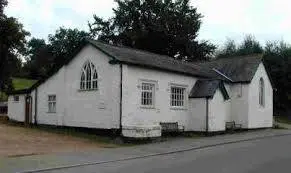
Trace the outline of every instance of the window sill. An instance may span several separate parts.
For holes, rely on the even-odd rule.
[[[82,92],[89,92],[98,91],[98,89],[80,89],[77,91]]]
[[[189,110],[187,108],[183,107],[170,107],[171,110],[185,110],[183,111]]]
[[[155,109],[155,107],[151,106],[140,106],[140,108],[145,109]]]

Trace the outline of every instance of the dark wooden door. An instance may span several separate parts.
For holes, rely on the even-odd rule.
[[[27,124],[31,123],[32,108],[32,98],[31,96],[27,96],[25,100],[25,124]]]

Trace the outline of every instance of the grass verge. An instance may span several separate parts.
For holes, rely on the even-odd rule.
[[[291,117],[285,116],[275,116],[274,118],[276,122],[287,124],[291,124]]]

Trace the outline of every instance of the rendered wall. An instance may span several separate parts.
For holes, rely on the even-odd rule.
[[[261,63],[256,73],[249,86],[250,87],[249,98],[248,103],[249,101],[248,127],[249,128],[257,128],[272,127],[273,123],[273,90],[269,79],[263,64]],[[264,88],[265,94],[264,92],[265,97],[264,106],[259,105],[259,84],[260,78],[263,78],[264,84]]]

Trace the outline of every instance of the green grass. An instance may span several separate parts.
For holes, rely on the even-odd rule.
[[[0,102],[5,101],[7,101],[8,97],[7,97],[6,93],[2,92],[0,92]]]
[[[291,117],[283,116],[276,116],[274,117],[276,122],[288,124],[291,124]]]
[[[29,88],[38,81],[29,79],[22,78],[12,78],[12,83],[15,90],[18,90],[27,89]]]
[[[31,87],[31,86],[37,82],[37,80],[34,80],[22,78],[12,78],[12,82],[14,89],[14,90],[18,90],[27,89]],[[0,92],[0,101],[7,101],[7,96],[4,92]]]

